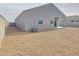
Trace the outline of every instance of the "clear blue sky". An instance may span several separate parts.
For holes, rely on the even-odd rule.
[[[0,14],[3,15],[9,21],[11,22],[11,21],[14,21],[14,20],[22,11],[30,8],[36,7],[44,4],[43,3],[0,3]],[[60,4],[55,3],[56,6],[63,12],[64,12],[64,14],[66,14],[67,16],[71,16],[71,15],[79,15],[79,4],[78,3],[73,3],[73,4],[72,3],[64,3],[62,4],[61,2]],[[45,4],[45,3],[44,3]]]

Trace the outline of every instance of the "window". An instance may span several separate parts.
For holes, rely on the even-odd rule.
[[[76,20],[76,22],[79,22],[79,20]]]
[[[39,24],[43,24],[43,21],[41,20],[40,19]]]
[[[71,22],[74,22],[74,20],[71,20]]]
[[[53,24],[53,20],[52,21],[51,19],[50,24]]]
[[[54,19],[56,20],[60,18],[56,17]]]

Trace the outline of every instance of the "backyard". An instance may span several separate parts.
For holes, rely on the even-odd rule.
[[[14,31],[8,32],[7,32],[5,37],[2,43],[2,47],[0,49],[0,55],[17,55],[21,56],[24,55],[22,56],[27,55],[43,55],[41,56],[46,55],[44,56],[49,55],[79,55],[79,28],[74,27],[76,28],[70,28],[72,27],[68,28],[69,27],[65,28],[56,30],[52,30],[43,32],[32,33],[30,31],[30,33],[28,32],[16,31],[16,28],[14,28]]]

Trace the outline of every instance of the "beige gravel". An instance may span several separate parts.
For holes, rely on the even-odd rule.
[[[3,40],[2,44],[2,48],[0,50],[0,55],[15,55],[15,56],[17,55],[22,56],[33,55],[37,56],[35,55],[43,55],[41,56],[46,55],[44,56],[49,55],[53,55],[51,56],[58,55],[69,55],[67,56],[74,55],[79,55],[79,28],[75,28],[77,27],[73,28],[67,28],[55,30],[48,31],[35,33],[18,32],[15,33],[14,31],[13,33],[11,32],[7,33],[4,40]]]

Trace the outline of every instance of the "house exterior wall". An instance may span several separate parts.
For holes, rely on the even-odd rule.
[[[50,20],[51,21],[55,22],[54,21],[53,17],[51,20],[49,17],[42,16],[44,17],[40,18],[39,19],[39,15],[35,20],[35,28],[39,29],[38,30],[38,31],[42,31],[50,29],[53,29],[54,28],[54,24],[50,24]],[[39,21],[42,21],[43,23],[44,24],[39,24]]]
[[[25,21],[23,19],[23,15],[21,19],[19,16],[18,20],[15,20],[16,26],[22,30],[25,31]]]
[[[65,27],[79,27],[79,18],[73,18],[75,17],[71,18],[66,18],[64,23]]]
[[[59,19],[57,22],[57,27],[62,27],[63,29],[64,25],[64,20],[66,19]]]
[[[41,7],[31,8],[33,9],[23,11],[16,19],[15,22],[16,22],[16,26],[24,30],[25,31],[30,31],[31,28],[37,28],[39,32],[40,31],[46,30],[50,29],[53,29],[54,27],[54,22],[55,18],[60,18],[64,19],[65,17],[65,16],[57,7],[52,4],[47,4],[49,5],[39,6]],[[43,20],[43,24],[39,24],[40,19],[42,22]],[[50,24],[50,21],[53,20],[53,24]]]
[[[0,42],[1,43],[4,37],[5,35],[5,19],[4,18],[0,16]],[[1,46],[1,44],[0,44],[0,48]]]

